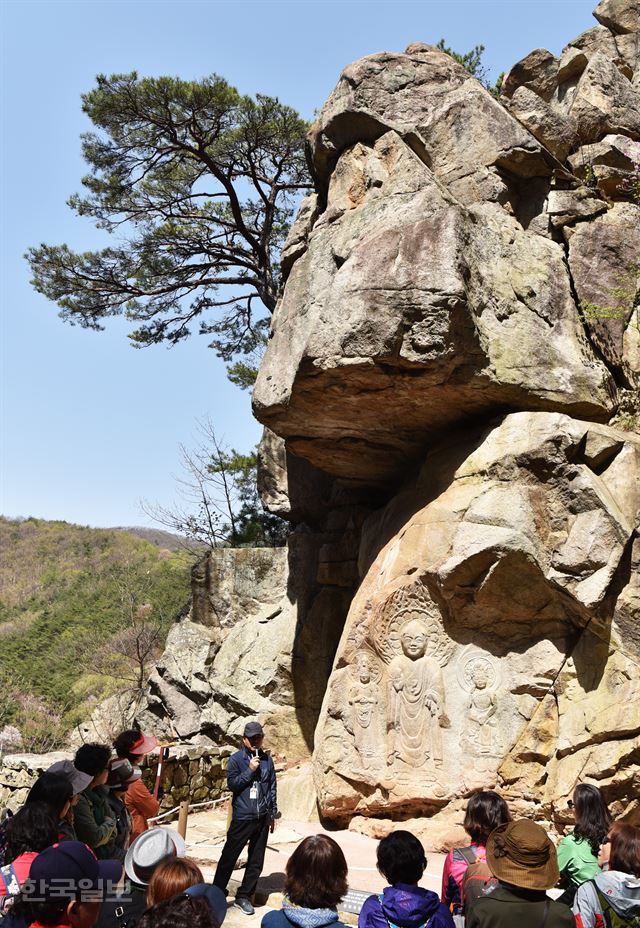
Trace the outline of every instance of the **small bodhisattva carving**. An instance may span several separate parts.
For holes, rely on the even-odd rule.
[[[466,657],[461,663],[461,676],[469,695],[466,717],[467,721],[465,734],[467,747],[473,753],[479,755],[494,755],[498,751],[497,724],[496,714],[498,706],[498,701],[496,692],[497,670],[493,662],[487,657],[476,652]]]
[[[383,709],[380,687],[381,671],[372,655],[363,650],[356,654],[353,666],[354,680],[349,688],[348,697],[350,712],[350,727],[354,737],[354,744],[362,765],[365,770],[380,766],[382,736],[379,723]]]

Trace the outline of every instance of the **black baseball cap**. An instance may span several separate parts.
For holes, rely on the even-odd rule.
[[[29,874],[29,896],[47,899],[76,899],[89,894],[93,900],[103,897],[109,889],[115,892],[115,886],[122,876],[122,864],[116,860],[98,860],[90,848],[82,842],[69,840],[44,849],[32,862]]]
[[[264,736],[264,731],[260,723],[256,721],[250,721],[245,724],[244,732],[243,733],[244,737],[250,738],[258,736]]]

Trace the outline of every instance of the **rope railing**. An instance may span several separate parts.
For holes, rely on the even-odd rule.
[[[207,800],[194,804],[189,803],[189,811],[210,805],[216,805],[228,801],[228,797],[222,797],[222,798]],[[147,822],[152,822],[156,823],[163,819],[168,817],[180,811],[180,806],[177,806],[159,815],[149,818]]]

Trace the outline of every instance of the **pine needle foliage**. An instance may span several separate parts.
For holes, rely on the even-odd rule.
[[[269,315],[275,307],[280,285],[278,258],[299,194],[311,185],[304,154],[306,123],[293,109],[266,95],[245,96],[216,74],[196,82],[172,77],[142,78],[133,73],[97,76],[96,87],[83,96],[83,109],[96,128],[82,137],[82,150],[90,171],[83,179],[84,192],[70,197],[69,206],[113,237],[113,244],[98,251],[74,252],[67,244],[32,247],[27,254],[35,288],[59,305],[62,320],[99,331],[108,317],[123,316],[137,325],[129,336],[136,347],[162,342],[174,344],[189,336],[197,319],[200,332],[212,337],[211,345],[224,360],[254,352],[264,341]]]

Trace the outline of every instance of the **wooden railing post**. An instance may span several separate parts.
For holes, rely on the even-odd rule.
[[[184,840],[186,838],[187,822],[189,811],[189,801],[188,799],[181,802],[179,808],[179,816],[177,830]]]

